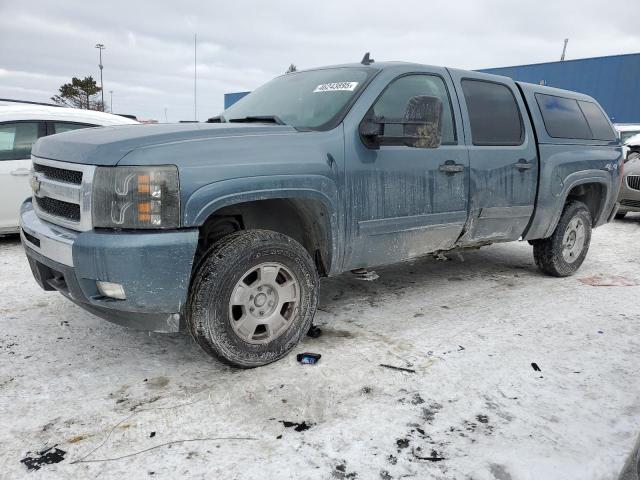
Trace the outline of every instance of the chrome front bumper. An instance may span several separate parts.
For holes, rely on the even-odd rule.
[[[20,212],[20,233],[23,244],[28,246],[38,253],[56,262],[68,266],[73,267],[73,262],[72,247],[78,233],[72,230],[43,221],[38,217],[30,200],[22,204]]]

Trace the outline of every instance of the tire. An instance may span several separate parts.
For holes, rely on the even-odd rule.
[[[304,247],[290,237],[276,232],[264,230],[249,230],[231,234],[216,242],[203,257],[194,274],[189,296],[186,319],[191,335],[206,352],[227,364],[242,368],[253,368],[279,360],[290,352],[310,328],[318,304],[319,278],[313,260]]]
[[[615,219],[622,219],[626,217],[627,212],[617,212],[615,215]]]
[[[591,241],[592,220],[590,212],[584,203],[577,201],[572,201],[566,205],[557,225],[551,237],[534,241],[533,249],[534,258],[539,270],[546,274],[557,277],[565,277],[573,274],[579,269],[585,258]],[[583,234],[583,241],[580,240],[580,230]]]

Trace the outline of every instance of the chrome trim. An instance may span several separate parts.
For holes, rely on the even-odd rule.
[[[80,185],[47,178],[43,173],[31,171],[31,185],[38,185],[38,191],[33,193],[33,198],[50,198],[80,205],[80,221],[75,221],[47,213],[39,208],[36,201],[33,202],[33,207],[39,217],[55,224],[77,231],[88,231],[92,229],[91,206],[92,187],[96,166],[57,161],[41,158],[31,155],[32,163],[67,170],[82,172],[82,181]]]
[[[42,174],[38,172],[32,173],[34,180],[38,182],[39,186],[38,191],[33,193],[37,197],[47,197],[71,203],[80,204],[82,186],[54,180],[48,179]]]
[[[640,175],[631,174],[627,174],[625,180],[628,188],[634,190],[640,190]],[[633,180],[634,184],[632,186],[630,182],[630,181],[633,176]]]
[[[33,250],[54,261],[68,266],[73,267],[72,245],[77,235],[76,232],[42,221],[37,214],[32,203],[24,203],[21,209],[20,218],[20,234],[23,244]],[[40,241],[40,247],[37,246],[26,239],[23,232],[26,232],[36,238]]]

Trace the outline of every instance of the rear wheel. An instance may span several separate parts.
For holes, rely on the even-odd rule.
[[[294,347],[309,329],[317,306],[319,281],[313,260],[303,246],[289,237],[272,231],[254,230],[231,234],[216,243],[205,255],[194,276],[187,311],[187,320],[192,336],[206,352],[233,366],[248,368],[264,365],[282,358]]]
[[[558,277],[563,277],[571,275],[576,272],[585,259],[590,244],[592,225],[591,214],[584,203],[576,201],[567,204],[551,237],[533,242],[534,258],[539,269],[546,274]]]

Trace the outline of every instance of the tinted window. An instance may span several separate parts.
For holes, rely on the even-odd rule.
[[[410,98],[416,96],[430,96],[439,98],[443,104],[442,123],[443,130],[442,137],[442,144],[456,144],[456,136],[451,103],[445,83],[440,77],[431,75],[407,75],[394,80],[385,90],[373,107],[374,115],[391,120],[402,120]],[[386,124],[385,129],[385,136],[398,137],[403,137],[403,126],[398,124]],[[402,144],[402,139],[398,138],[399,144]]]
[[[94,125],[81,124],[77,123],[61,122],[53,122],[54,133],[62,133],[68,131],[85,128],[91,127]]]
[[[491,82],[466,79],[462,81],[462,87],[469,115],[473,145],[520,145],[523,141],[523,128],[521,116],[513,93],[507,86]]]
[[[610,141],[616,139],[615,134],[609,122],[599,107],[595,103],[586,101],[578,101],[579,104],[590,128],[593,139]]]
[[[16,123],[10,123],[0,124],[0,160],[13,160],[26,159],[30,158],[32,144],[38,139],[39,126],[37,122],[18,122]]]
[[[583,139],[592,139],[590,128],[576,100],[555,96],[540,94],[536,94],[536,100],[539,106],[547,132],[551,137],[558,138]]]

